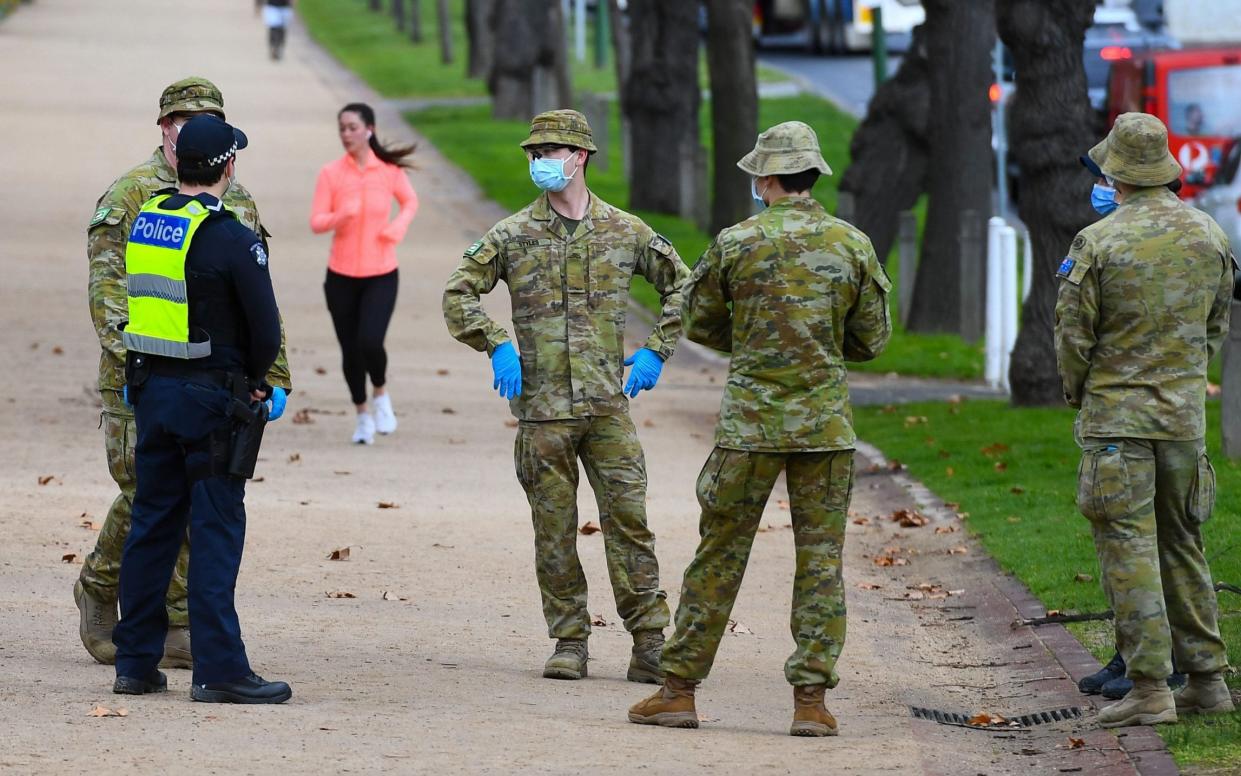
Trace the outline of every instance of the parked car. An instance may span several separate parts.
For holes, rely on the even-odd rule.
[[[1113,64],[1153,50],[1171,50],[1180,48],[1179,42],[1166,32],[1142,26],[1133,10],[1128,8],[1100,6],[1096,9],[1092,26],[1086,30],[1083,47],[1088,96],[1093,109],[1100,112],[1104,111],[1110,69]]]
[[[757,46],[797,46],[822,54],[842,54],[870,51],[873,26],[872,3],[879,3],[882,9],[883,23],[888,48],[894,51],[908,50],[913,28],[924,21],[925,13],[919,0],[754,0],[752,21],[753,37]]]
[[[1241,164],[1241,137],[1234,137],[1225,146],[1211,186],[1201,190],[1191,203],[1213,217],[1225,231],[1235,252],[1241,245],[1241,176],[1238,176],[1238,169]]]
[[[1227,150],[1241,132],[1241,45],[1149,52],[1113,62],[1108,86],[1106,112],[1109,127],[1122,112],[1141,111],[1157,116],[1169,127],[1169,148],[1184,168],[1182,198],[1192,199],[1213,183]]]

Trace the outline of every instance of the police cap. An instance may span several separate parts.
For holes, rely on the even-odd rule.
[[[234,156],[237,151],[246,147],[248,143],[246,135],[240,130],[233,127],[214,115],[206,114],[192,117],[181,129],[177,139],[176,153],[179,164],[192,168],[207,168],[219,166]]]

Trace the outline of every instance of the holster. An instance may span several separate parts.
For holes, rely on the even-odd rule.
[[[268,408],[266,402],[248,403],[234,396],[230,404],[230,414],[232,420],[228,446],[225,473],[230,476],[248,479],[253,477],[264,432],[268,417]]]

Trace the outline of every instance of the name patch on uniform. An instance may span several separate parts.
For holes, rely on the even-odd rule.
[[[129,238],[131,242],[175,250],[179,250],[183,247],[191,221],[185,217],[162,213],[140,212],[135,220]]]
[[[1068,277],[1071,273],[1076,263],[1074,259],[1066,256],[1061,263],[1056,273],[1058,277]]]
[[[268,267],[268,256],[266,251],[261,243],[256,243],[250,247],[250,251],[257,265],[263,268]]]

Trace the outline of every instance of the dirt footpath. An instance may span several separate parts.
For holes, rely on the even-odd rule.
[[[505,403],[492,394],[486,359],[449,339],[440,317],[441,285],[460,253],[502,213],[423,142],[413,180],[423,205],[400,252],[403,287],[390,337],[390,385],[401,429],[368,449],[348,446],[353,421],[321,288],[329,240],[310,235],[306,222],[317,167],[339,154],[333,115],[345,101],[376,98],[296,33],[281,64],[266,60],[265,32],[246,1],[193,12],[192,47],[181,54],[166,44],[192,12],[167,0],[39,0],[0,24],[0,67],[13,74],[0,88],[0,146],[6,150],[0,336],[8,367],[0,377],[0,452],[5,462],[0,498],[0,715],[6,722],[0,770],[17,773],[122,771],[139,773],[630,772],[1043,773],[1066,767],[1093,773],[1117,757],[1114,738],[1071,722],[1000,734],[944,726],[911,718],[909,706],[1022,713],[1074,703],[1065,678],[1028,631],[1011,631],[992,567],[961,534],[897,526],[885,517],[914,500],[884,473],[859,478],[848,544],[850,632],[831,706],[842,723],[838,739],[790,739],[791,694],[783,679],[793,558],[788,512],[773,498],[734,617],[745,627],[727,636],[713,675],[699,693],[703,727],[696,732],[641,728],[625,721],[626,708],[650,690],[623,681],[630,641],[615,617],[598,535],[579,537],[598,625],[589,681],[553,682],[538,675],[549,649],[534,580],[528,510],[510,465],[514,431]],[[248,132],[252,144],[240,156],[239,177],[254,194],[273,236],[271,266],[288,333],[295,388],[286,418],[269,429],[259,475],[248,491],[249,535],[237,595],[251,661],[262,675],[291,681],[295,696],[286,706],[246,708],[190,703],[187,671],[172,671],[167,695],[123,699],[110,693],[113,669],[92,663],[80,645],[71,588],[83,558],[115,492],[105,466],[94,383],[98,351],[85,300],[84,228],[106,184],[158,143],[154,106],[164,85],[191,73],[209,76],[224,90],[229,119]],[[633,402],[650,469],[650,511],[671,604],[698,538],[694,480],[708,452],[722,371],[686,350],[671,362],[659,389]],[[391,111],[381,111],[380,136],[407,139]],[[88,716],[96,704],[128,710],[125,718]],[[876,566],[886,546],[908,565]],[[582,493],[582,521],[597,519],[589,493]],[[512,165],[496,175],[526,175],[516,150]],[[1068,735],[1087,738],[1087,748],[1068,751]],[[348,561],[327,560],[330,550],[348,546]]]

